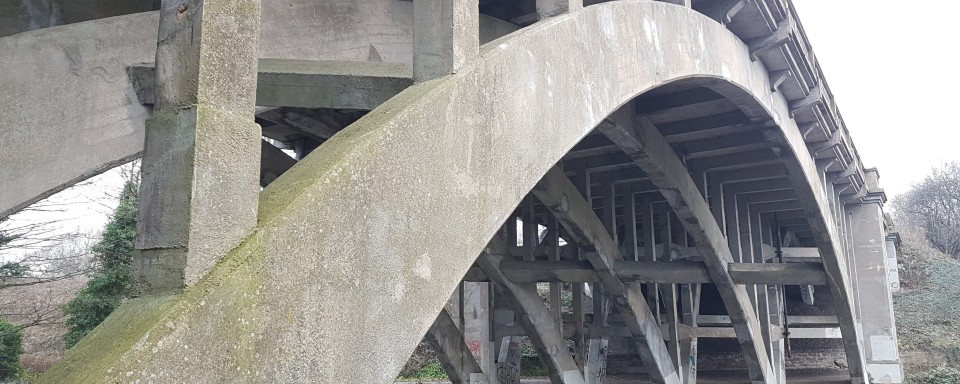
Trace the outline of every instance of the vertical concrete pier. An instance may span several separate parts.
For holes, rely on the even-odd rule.
[[[154,115],[147,120],[142,175],[137,246],[139,252],[134,262],[136,288],[143,293],[159,293],[179,290],[198,281],[224,255],[241,241],[256,224],[260,161],[260,128],[253,120],[255,105],[260,5],[260,0],[194,0],[190,1],[162,1],[156,59],[156,99]]]

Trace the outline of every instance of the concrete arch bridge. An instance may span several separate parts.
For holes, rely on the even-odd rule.
[[[818,368],[849,382],[902,382],[891,303],[896,262],[876,169],[864,169],[789,0],[656,1],[484,0],[344,1],[164,0],[154,10],[18,33],[0,39],[4,101],[0,207],[3,216],[123,161],[143,155],[136,282],[138,292],[42,378],[44,382],[270,382],[391,383],[418,342],[427,336],[454,382],[494,383],[509,379],[516,366],[515,341],[528,336],[554,383],[596,383],[616,369],[656,383],[693,383],[717,374],[728,382],[785,383]]]

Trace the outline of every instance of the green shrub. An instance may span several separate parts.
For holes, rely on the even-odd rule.
[[[18,377],[21,371],[19,364],[19,358],[22,352],[22,336],[19,328],[0,316],[0,381],[5,381],[15,379]]]
[[[137,208],[137,183],[128,181],[122,190],[119,204],[105,230],[102,239],[92,248],[101,269],[87,283],[77,296],[64,307],[64,313],[68,316],[67,323],[69,329],[63,338],[67,346],[71,347],[109,316],[130,293],[131,283],[130,272],[136,232]]]
[[[0,266],[0,277],[21,277],[26,275],[27,271],[27,267],[17,262],[7,262]]]
[[[927,371],[915,377],[911,378],[910,382],[916,384],[960,384],[960,369],[957,368],[941,366]]]

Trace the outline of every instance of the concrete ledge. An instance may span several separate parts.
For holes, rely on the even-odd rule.
[[[256,105],[268,107],[288,107],[354,109],[370,110],[381,104],[412,84],[412,70],[408,65],[399,63],[351,61],[323,61],[276,59],[260,59],[258,69]],[[141,103],[147,105],[154,105],[155,72],[153,62],[127,67],[131,82]]]

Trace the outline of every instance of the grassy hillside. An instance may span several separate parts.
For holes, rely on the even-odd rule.
[[[909,383],[926,384],[960,384],[960,261],[943,254],[919,241],[904,239],[899,257],[903,292],[894,297],[899,342]]]

